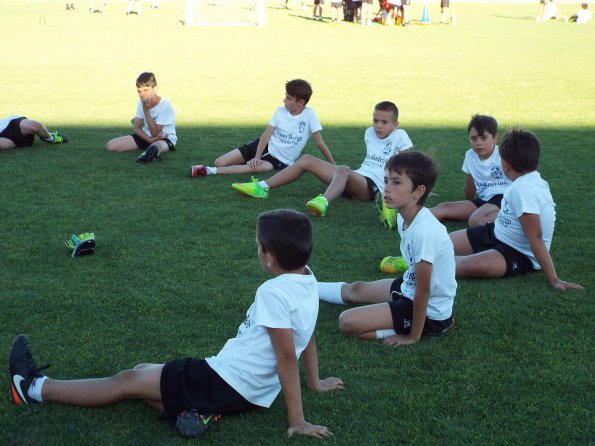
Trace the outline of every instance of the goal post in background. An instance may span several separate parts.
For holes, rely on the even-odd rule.
[[[185,0],[185,20],[184,22],[186,26],[264,26],[266,18],[265,11],[265,0]]]

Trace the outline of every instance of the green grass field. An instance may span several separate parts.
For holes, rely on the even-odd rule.
[[[342,377],[347,390],[329,395],[303,391],[306,419],[329,426],[335,435],[323,443],[346,445],[433,445],[458,444],[535,445],[594,444],[593,292],[594,203],[593,182],[595,127],[595,27],[558,22],[535,23],[537,4],[457,4],[458,26],[439,26],[438,5],[429,5],[433,26],[389,27],[334,26],[300,18],[270,2],[266,28],[182,27],[183,2],[164,2],[156,12],[146,3],[141,17],[126,17],[125,2],[110,0],[103,15],[86,13],[87,3],[79,0],[76,12],[65,11],[63,1],[0,3],[0,117],[17,112],[65,132],[72,142],[56,148],[37,142],[31,148],[0,152],[0,344],[6,356],[15,334],[28,333],[38,364],[53,363],[48,375],[62,379],[107,376],[141,362],[164,362],[179,356],[211,356],[236,332],[259,284],[268,278],[257,262],[253,230],[258,213],[283,206],[305,211],[305,202],[325,189],[312,177],[272,192],[269,201],[243,199],[228,186],[247,177],[228,176],[193,180],[186,177],[190,163],[206,162],[260,134],[284,95],[284,81],[298,77],[311,81],[315,92],[310,103],[324,124],[323,137],[338,162],[357,167],[364,155],[363,134],[376,102],[393,99],[400,107],[400,120],[419,150],[432,154],[441,171],[430,205],[463,197],[462,159],[468,145],[465,128],[472,113],[494,114],[503,130],[517,126],[536,132],[543,144],[540,172],[549,183],[557,205],[556,231],[551,252],[560,277],[584,284],[586,290],[561,293],[550,289],[541,273],[506,280],[460,281],[455,305],[456,329],[446,336],[397,349],[344,337],[338,332],[337,315],[346,308],[322,304],[317,329],[321,375]],[[94,410],[48,404],[13,407],[7,393],[0,406],[0,445],[141,444],[187,444],[151,410],[137,401]],[[372,280],[382,278],[377,265],[382,256],[398,252],[398,236],[381,228],[371,203],[337,200],[325,219],[315,220],[315,248],[310,264],[319,280]],[[102,149],[110,138],[129,133],[137,99],[134,80],[141,71],[155,71],[161,95],[171,100],[177,111],[179,150],[148,166],[135,163],[136,153],[108,154]],[[283,396],[269,409],[225,419],[199,442],[206,444],[284,444],[286,424]],[[63,243],[72,232],[95,231],[98,244],[95,256],[71,259]],[[579,4],[560,4],[560,13],[570,16]],[[316,444],[315,439],[293,438],[290,444]],[[421,18],[421,2],[413,3],[412,17]],[[7,374],[0,374],[0,388],[8,389]],[[311,141],[304,153],[317,152]],[[47,25],[38,24],[42,8]],[[463,226],[448,223],[450,231]]]

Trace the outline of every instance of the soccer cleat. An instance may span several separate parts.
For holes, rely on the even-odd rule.
[[[258,185],[259,180],[255,177],[251,177],[251,183],[234,183],[231,187],[235,190],[244,195],[249,196],[255,198],[263,199],[267,199],[269,195],[269,187],[262,187]]]
[[[404,258],[399,256],[387,256],[381,260],[380,265],[380,271],[387,274],[402,274],[409,268]]]
[[[192,165],[190,171],[189,176],[193,178],[196,177],[202,176],[206,176],[207,174],[207,169],[205,165]]]
[[[72,250],[71,257],[82,256],[94,254],[94,248],[96,244],[95,238],[95,234],[91,232],[83,233],[78,235],[74,234],[71,235],[71,238],[65,241],[65,245]]]
[[[433,336],[440,336],[451,330],[455,327],[456,323],[456,321],[454,317],[453,317],[449,326],[443,330],[439,332],[427,332],[428,335]]]
[[[66,143],[68,142],[68,138],[63,134],[62,134],[57,131],[55,132],[49,132],[50,136],[54,139],[50,140],[43,140],[51,144],[61,144]]]
[[[186,438],[194,438],[201,435],[204,435],[210,427],[221,419],[221,415],[203,415],[198,413],[198,411],[192,409],[181,412],[178,416],[176,422],[176,429],[180,435]]]
[[[157,146],[153,144],[151,144],[137,159],[136,161],[140,163],[149,163],[154,159],[158,159],[156,160],[161,161],[161,159],[159,155],[159,150]]]
[[[378,192],[375,197],[375,206],[379,213],[379,218],[384,227],[390,230],[396,229],[397,225],[397,219],[398,211],[387,207],[383,197],[382,193]]]
[[[317,217],[324,217],[326,214],[328,206],[328,202],[322,195],[318,195],[318,196],[307,202],[306,205],[313,215]]]
[[[11,382],[10,392],[11,394],[11,402],[16,405],[26,404],[36,401],[29,398],[27,393],[30,386],[36,379],[44,376],[40,371],[49,367],[49,364],[42,367],[38,367],[32,357],[29,342],[26,336],[21,334],[15,338],[11,347],[9,358],[9,374]]]

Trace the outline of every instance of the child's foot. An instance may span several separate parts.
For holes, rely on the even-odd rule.
[[[161,161],[159,154],[159,150],[157,146],[153,144],[151,144],[137,159],[136,161],[140,163],[148,163],[152,161],[154,159],[158,159],[156,160]]]
[[[55,132],[49,132],[51,138],[47,139],[43,139],[44,142],[55,144],[61,144],[66,143],[68,142],[68,138],[63,134],[62,134],[57,131]]]
[[[306,203],[306,205],[313,215],[317,217],[324,217],[326,214],[328,206],[328,202],[326,198],[321,195],[319,195]]]
[[[20,335],[15,338],[12,345],[9,356],[9,371],[11,383],[11,402],[16,405],[27,404],[35,401],[28,396],[28,390],[30,386],[36,379],[44,376],[40,371],[49,367],[49,365],[38,367],[32,357],[29,342],[25,335]]]
[[[251,177],[251,183],[234,183],[231,187],[242,194],[248,196],[255,198],[263,199],[267,199],[269,195],[269,187],[262,187],[258,184],[259,180],[257,178]]]
[[[402,274],[409,268],[404,258],[400,256],[387,256],[381,260],[380,265],[380,271],[387,274]]]
[[[192,165],[190,171],[189,176],[193,178],[196,177],[202,176],[206,176],[208,172],[207,171],[207,167],[204,165]]]
[[[378,192],[375,197],[375,205],[379,213],[379,218],[381,222],[386,229],[392,230],[396,229],[397,225],[397,219],[398,211],[387,207],[383,197],[382,193]]]
[[[194,438],[201,435],[204,435],[210,427],[221,419],[221,415],[205,415],[199,414],[196,410],[192,409],[183,412],[178,415],[176,422],[176,429],[180,435],[186,438]]]

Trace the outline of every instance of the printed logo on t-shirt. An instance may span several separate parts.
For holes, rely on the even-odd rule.
[[[506,227],[510,226],[512,223],[511,219],[506,216],[506,215],[511,213],[510,207],[507,199],[505,198],[504,197],[501,203],[501,209],[497,216],[498,220],[499,223]]]
[[[299,124],[299,133],[303,133],[306,127],[306,122],[304,121],[300,121]]]
[[[386,143],[383,149],[383,153],[385,156],[390,154],[392,151],[392,141],[390,141]]]
[[[242,322],[238,328],[238,330],[237,334],[240,335],[246,331],[251,325],[249,317]]]
[[[493,165],[491,168],[491,176],[496,179],[499,179],[503,177],[504,175],[499,165]]]
[[[273,134],[273,135],[283,143],[293,145],[297,145],[303,139],[303,135],[293,135],[290,133],[286,131],[279,128],[276,128]]]

